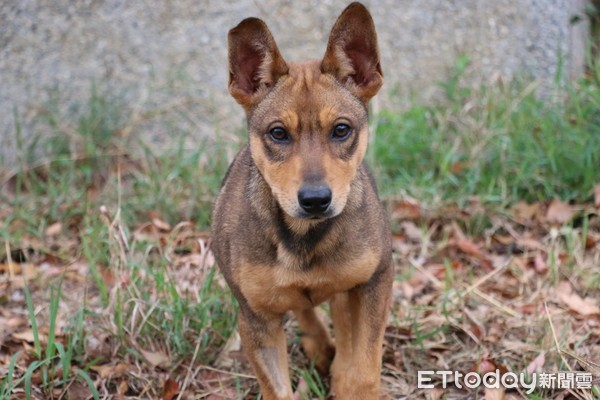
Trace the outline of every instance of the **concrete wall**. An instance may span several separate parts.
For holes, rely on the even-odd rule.
[[[217,133],[225,136],[244,123],[240,111],[226,93],[226,36],[228,29],[247,16],[261,16],[270,27],[286,59],[321,58],[331,26],[346,4],[346,0],[305,1],[213,0],[4,0],[0,6],[0,168],[15,159],[14,110],[18,111],[25,139],[41,132],[40,118],[48,104],[58,107],[60,113],[69,114],[76,103],[85,103],[93,83],[101,90],[120,96],[135,109],[132,124],[147,140],[168,144],[179,131],[187,135],[191,146],[196,138]],[[444,80],[459,55],[467,54],[472,62],[467,75],[473,82],[486,81],[497,73],[508,79],[516,74],[527,74],[549,84],[555,76],[560,53],[568,76],[574,77],[582,72],[587,31],[586,0],[366,0],[378,28],[386,84],[380,101],[392,108],[400,98],[413,94],[427,98],[435,95],[437,82]],[[165,124],[157,117],[149,124],[147,110],[172,122]],[[64,117],[65,124],[72,123],[73,118]],[[48,102],[53,92],[58,100]],[[577,15],[581,22],[571,23]]]

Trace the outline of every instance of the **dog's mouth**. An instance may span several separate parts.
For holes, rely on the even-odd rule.
[[[316,191],[317,195],[310,197],[300,195],[295,198],[290,198],[286,196],[279,196],[275,195],[276,200],[281,210],[289,217],[298,220],[314,223],[332,218],[338,215],[344,207],[339,205],[339,199],[336,200],[328,188],[324,196],[319,196],[322,192]]]
[[[335,216],[335,213],[331,206],[328,209],[323,212],[317,213],[309,213],[303,210],[298,210],[296,217],[299,218],[314,221],[324,220],[332,217]]]
[[[310,222],[314,222],[316,223],[334,217],[339,214],[336,210],[336,208],[332,205],[318,212],[312,211],[308,212],[297,204],[295,205],[288,204],[287,208],[285,204],[279,203],[281,211],[288,215],[290,217],[294,219]]]

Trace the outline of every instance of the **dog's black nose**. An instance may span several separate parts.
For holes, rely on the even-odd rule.
[[[304,211],[312,215],[316,215],[324,213],[330,205],[332,198],[331,190],[325,186],[306,186],[301,188],[298,193],[298,202]]]

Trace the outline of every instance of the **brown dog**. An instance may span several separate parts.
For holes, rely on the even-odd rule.
[[[292,399],[282,318],[292,310],[301,326],[303,349],[321,371],[331,371],[333,392],[338,399],[366,400],[379,398],[383,334],[389,309],[393,276],[390,235],[387,218],[378,198],[374,182],[363,160],[368,142],[368,102],[379,90],[383,82],[375,28],[368,10],[360,3],[353,3],[344,10],[332,29],[324,60],[301,63],[285,63],[265,22],[255,18],[247,18],[229,32],[229,92],[246,110],[250,143],[242,149],[230,167],[217,200],[213,216],[213,246],[217,261],[239,304],[239,328],[245,352],[253,367],[264,399]],[[315,310],[316,305],[329,300],[335,338],[335,345]]]

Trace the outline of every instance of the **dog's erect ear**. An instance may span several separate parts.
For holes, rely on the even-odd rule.
[[[288,67],[281,55],[272,36],[265,23],[257,18],[246,18],[228,33],[229,80],[229,90],[232,96],[247,110],[256,104],[277,81],[282,76],[288,73]]]
[[[342,13],[332,29],[329,39],[326,52],[321,64],[322,72],[332,75],[366,104],[378,91],[383,83],[383,75],[380,64],[377,37],[373,20],[367,8],[361,4],[356,2],[349,5]]]

